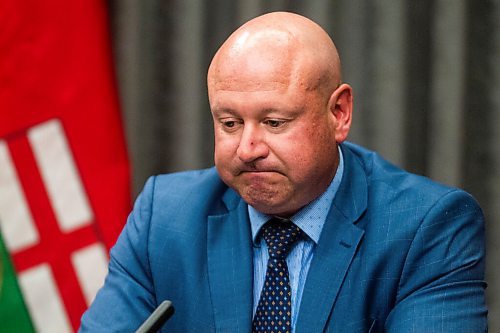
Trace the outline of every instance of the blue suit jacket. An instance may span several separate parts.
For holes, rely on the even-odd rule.
[[[482,332],[487,330],[484,290],[484,222],[482,212],[472,197],[463,191],[439,185],[425,178],[407,173],[386,162],[374,153],[352,144],[341,144],[345,163],[345,172],[315,251],[305,285],[295,332]],[[161,301],[170,299],[177,311],[164,327],[164,332],[247,332],[251,331],[253,274],[251,233],[246,203],[220,180],[214,168],[206,170],[164,175],[151,178],[138,199],[126,225],[111,253],[108,276],[91,307],[82,318],[81,332],[133,332]]]

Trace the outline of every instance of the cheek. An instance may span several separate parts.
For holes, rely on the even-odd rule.
[[[295,143],[289,145],[289,150],[287,154],[289,161],[293,164],[294,168],[292,172],[297,173],[297,177],[300,174],[305,177],[310,177],[309,173],[312,171],[314,173],[323,171],[324,165],[325,163],[330,164],[333,157],[334,151],[336,146],[333,134],[325,125],[321,126],[313,126],[306,128],[299,132],[300,134],[290,141]]]
[[[300,179],[304,177],[305,170],[309,169],[314,162],[315,158],[315,151],[311,147],[314,140],[310,135],[304,131],[298,131],[294,134],[274,141],[270,146],[272,154],[276,158],[281,161],[281,163],[286,169],[287,176],[293,180],[291,181],[300,181]]]
[[[228,164],[232,159],[235,154],[237,147],[237,140],[233,137],[222,134],[217,134],[216,132],[215,139],[215,143],[214,158],[216,165],[221,165]]]

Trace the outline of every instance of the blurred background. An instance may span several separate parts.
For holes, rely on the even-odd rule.
[[[496,242],[500,237],[500,73],[500,5],[498,1],[442,0],[397,1],[389,0],[330,0],[308,1],[221,0],[209,1],[185,0],[111,0],[109,11],[116,68],[122,112],[132,167],[134,197],[138,193],[147,177],[153,174],[211,166],[213,150],[212,125],[207,99],[205,76],[211,57],[226,37],[243,22],[264,12],[283,10],[302,14],[314,20],[330,33],[340,51],[345,80],[353,86],[355,93],[355,115],[350,140],[376,150],[395,164],[444,183],[461,187],[472,193],[480,203],[487,217],[488,255],[487,277],[490,330],[500,333],[500,270],[498,266],[500,255]]]

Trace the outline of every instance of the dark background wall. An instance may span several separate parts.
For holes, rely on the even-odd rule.
[[[234,0],[199,1],[193,0],[111,0],[110,7],[117,74],[130,154],[133,166],[133,182],[136,195],[148,175],[159,173],[211,166],[213,149],[212,127],[206,94],[205,77],[208,64],[216,49],[235,28],[248,19],[265,12],[279,10],[293,11],[311,17],[329,32],[337,45],[343,62],[344,78],[355,89],[355,115],[350,140],[376,150],[395,163],[409,170],[448,184],[463,187],[478,199],[487,216],[488,254],[488,301],[490,308],[490,331],[500,331],[500,270],[495,264],[499,263],[500,251],[496,243],[500,236],[500,132],[500,3],[494,0],[418,0],[413,1],[373,0],[268,1]]]

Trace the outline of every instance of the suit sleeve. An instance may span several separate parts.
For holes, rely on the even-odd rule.
[[[110,254],[109,270],[104,285],[97,294],[95,300],[82,318],[81,325],[79,332],[134,332],[154,309],[156,305],[153,289],[151,274],[149,267],[148,242],[154,187],[154,177],[147,182],[143,191],[138,198],[123,230]]]
[[[485,292],[486,284],[484,280],[485,261],[484,218],[480,208],[471,196],[459,189],[445,195],[428,211],[422,222],[408,251],[400,282],[396,304],[386,321],[386,332],[487,332],[487,311],[485,303]]]

